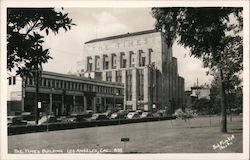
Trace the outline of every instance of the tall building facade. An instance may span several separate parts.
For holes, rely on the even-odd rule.
[[[136,110],[141,109],[150,111],[158,109],[167,109],[172,112],[177,108],[182,107],[184,100],[184,78],[180,77],[178,73],[177,60],[173,55],[172,48],[167,45],[162,33],[154,30],[147,30],[149,31],[144,31],[96,39],[88,41],[84,44],[85,58],[83,71],[85,71],[84,75],[96,79],[112,82],[120,82],[124,84],[124,109],[129,110]]]

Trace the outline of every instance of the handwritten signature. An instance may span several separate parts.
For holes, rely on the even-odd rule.
[[[235,137],[233,134],[231,137],[227,137],[227,139],[226,140],[222,140],[218,143],[213,145],[213,147],[214,151],[216,149],[220,149],[220,150],[224,149],[233,144],[232,141],[232,140],[236,138]]]

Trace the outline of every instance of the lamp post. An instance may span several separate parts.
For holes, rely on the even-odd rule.
[[[117,90],[115,88],[115,94],[113,96],[113,103],[114,101],[113,110],[114,111],[116,107],[116,100],[115,96],[118,96],[119,94]]]
[[[53,92],[54,88],[52,86],[50,96],[50,103],[49,110],[49,114],[52,114],[53,100]]]

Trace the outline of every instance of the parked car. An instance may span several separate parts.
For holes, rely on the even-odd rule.
[[[23,118],[23,120],[32,121],[36,120],[35,119],[35,116],[30,113],[32,112],[22,112],[21,115]]]
[[[160,117],[161,115],[159,113],[155,112],[154,114],[153,112],[153,117]]]
[[[91,121],[98,120],[107,120],[108,118],[105,114],[95,113],[95,115],[94,113],[90,119]]]
[[[68,117],[66,119],[67,122],[77,122],[86,121],[85,117],[84,119],[84,114],[78,114],[74,113],[76,114],[72,114]]]
[[[123,110],[119,110],[118,112],[114,113],[111,114],[110,119],[125,119],[127,114],[127,111]]]
[[[53,115],[46,115],[48,116],[45,115],[43,116],[42,116],[40,120],[39,119],[38,124],[51,123],[58,122],[57,118]]]
[[[144,118],[149,118],[153,117],[153,114],[150,112],[143,112],[141,116],[139,117]]]
[[[158,110],[157,113],[158,113],[160,117],[166,116],[166,110]]]
[[[140,115],[142,115],[143,111],[144,110],[136,110],[135,112],[139,114]]]
[[[95,113],[91,110],[86,110],[83,114],[84,119],[85,118],[89,118],[93,116],[92,115]]]
[[[110,110],[108,110],[102,114],[107,115],[105,116],[110,117],[113,112]]]
[[[21,116],[8,116],[7,119],[8,127],[14,125],[27,125],[27,121],[23,120],[23,117]]]
[[[136,112],[129,112],[127,116],[127,119],[135,119],[140,118],[140,115]]]
[[[86,121],[85,117],[84,119],[84,114],[71,114],[70,117],[76,119],[73,121],[77,122]]]

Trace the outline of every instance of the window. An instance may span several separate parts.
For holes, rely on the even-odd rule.
[[[138,92],[138,100],[143,100],[144,98],[144,70],[143,69],[139,69],[138,72],[138,78],[139,76],[138,83],[137,87],[139,88],[137,88]]]
[[[146,62],[146,57],[142,57],[140,62],[140,66],[145,66]]]
[[[29,85],[33,85],[33,79],[31,78],[29,78]]]
[[[58,81],[54,82],[56,83],[56,88],[59,88],[59,82]]]
[[[92,71],[92,63],[88,63],[87,69],[88,71]]]
[[[67,89],[70,89],[70,82],[67,82],[68,86]]]
[[[51,87],[51,80],[48,80],[48,87]]]
[[[142,104],[138,104],[137,106],[137,110],[143,110],[144,109],[144,105]]]
[[[104,69],[108,69],[109,67],[109,63],[110,62],[106,61],[104,63]]]
[[[120,70],[118,71],[116,71],[116,82],[120,82],[121,84],[122,80],[122,71]]]
[[[64,89],[68,88],[67,87],[67,82],[64,82]]]
[[[16,83],[16,76],[13,76],[13,85],[17,84]]]
[[[12,84],[11,79],[11,77],[8,77],[8,84],[11,85]]]
[[[55,87],[55,80],[52,80],[52,87]]]
[[[111,62],[112,65],[112,69],[116,69],[116,55],[114,54],[110,55],[112,56],[111,59],[112,64]]]
[[[130,53],[130,67],[135,67],[135,53],[131,52]]]
[[[46,86],[47,79],[43,79],[43,86]]]
[[[131,101],[132,99],[132,70],[127,70],[126,73],[126,100],[127,100]]]
[[[106,71],[106,81],[107,81],[111,82],[112,80],[112,71],[108,71],[107,73]]]
[[[84,91],[87,91],[87,86],[89,85],[85,84],[84,85]]]
[[[121,68],[126,68],[126,59],[122,59],[122,64]]]
[[[87,91],[91,92],[89,91],[91,91],[91,87],[88,83],[87,86]]]
[[[63,81],[60,81],[60,87],[63,88]]]
[[[132,110],[132,105],[126,105],[126,110]]]

